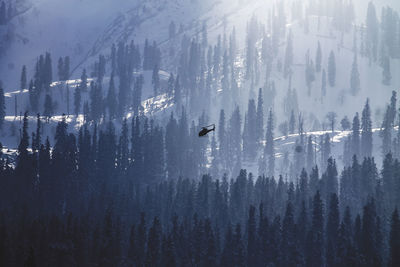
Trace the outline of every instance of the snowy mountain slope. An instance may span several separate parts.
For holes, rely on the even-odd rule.
[[[315,161],[320,167],[321,159],[321,153],[320,140],[324,135],[329,134],[331,142],[331,156],[335,159],[338,170],[342,170],[345,165],[348,166],[349,163],[343,163],[344,144],[345,140],[351,135],[351,131],[334,131],[333,133],[330,131],[311,131],[304,134],[304,140],[307,140],[309,136],[312,136],[313,144],[316,154]],[[296,152],[296,142],[300,137],[298,133],[286,136],[280,136],[275,138],[275,171],[283,176],[290,176],[290,168],[286,159],[293,163]],[[372,155],[374,158],[379,170],[382,166],[383,159],[382,154],[382,143],[380,135],[381,129],[379,128],[372,129],[373,135],[373,151]],[[259,174],[258,169],[258,164],[255,160],[251,162],[247,161],[243,161],[243,167],[254,174]],[[260,152],[258,156],[262,156]],[[325,170],[319,170],[322,172]]]
[[[232,29],[236,27],[238,52],[236,64],[238,68],[240,90],[243,101],[238,104],[243,118],[247,109],[248,97],[254,97],[258,87],[264,87],[264,79],[252,86],[243,76],[245,61],[245,40],[247,23],[253,15],[257,15],[260,25],[266,25],[272,3],[258,0],[247,1],[245,3],[221,1],[199,5],[203,8],[194,9],[192,1],[120,1],[116,2],[109,0],[96,4],[91,0],[82,1],[74,0],[68,2],[43,0],[37,2],[29,12],[21,17],[23,26],[17,29],[22,36],[26,36],[28,43],[16,43],[0,66],[0,73],[4,73],[6,88],[7,124],[15,120],[14,114],[15,96],[18,102],[17,115],[21,114],[28,106],[29,98],[26,90],[21,93],[17,92],[19,71],[23,63],[28,65],[28,76],[32,77],[36,56],[46,50],[52,52],[54,68],[58,56],[71,55],[75,73],[73,77],[79,76],[81,68],[90,66],[100,53],[108,54],[112,43],[133,40],[141,46],[146,38],[157,41],[163,52],[163,69],[172,72],[176,72],[177,53],[172,57],[167,56],[171,48],[178,50],[183,34],[192,39],[199,36],[202,23],[206,20],[208,27],[209,44],[214,46],[219,35],[228,37]],[[370,65],[367,58],[358,57],[358,62],[361,84],[361,90],[356,97],[349,94],[351,64],[353,60],[353,45],[354,35],[352,30],[342,36],[331,26],[331,18],[321,17],[318,29],[317,17],[309,16],[310,29],[308,34],[304,33],[302,21],[293,21],[287,16],[287,31],[293,30],[294,56],[294,75],[291,82],[297,93],[299,110],[305,119],[306,132],[319,136],[323,133],[315,130],[325,129],[327,112],[336,111],[339,120],[346,115],[350,117],[360,110],[368,97],[371,103],[374,127],[379,127],[382,120],[383,112],[393,90],[400,88],[400,76],[393,75],[392,86],[382,86],[381,81],[382,70],[376,62]],[[304,60],[305,54],[310,50],[310,57],[314,59],[318,41],[322,44],[323,54],[322,67],[327,69],[328,51],[334,51],[336,56],[337,76],[336,86],[327,88],[327,96],[321,102],[321,73],[316,73],[316,79],[311,88],[312,97],[307,97]],[[154,96],[152,92],[151,72],[144,72],[145,82],[142,104],[147,115],[151,116],[163,123],[173,109],[171,102],[165,95]],[[276,95],[273,100],[265,99],[274,104],[265,108],[274,110],[277,125],[288,118],[283,109],[289,81],[284,79],[277,65],[284,60],[285,40],[280,45],[277,59],[273,63],[272,77],[276,88]],[[50,93],[58,105],[54,118],[48,124],[48,133],[52,133],[62,113],[68,113],[66,101],[67,93],[63,83],[54,82]],[[277,138],[277,157],[282,159],[285,152],[292,153],[296,135],[288,138]],[[214,107],[210,112],[211,121],[216,122],[224,100],[221,93],[222,89],[218,87]],[[168,35],[168,26],[171,21],[184,25],[183,31],[171,40]],[[70,91],[69,114],[73,108],[73,90],[79,80],[67,81]],[[82,123],[81,117],[70,116],[68,120],[74,129]],[[398,73],[400,69],[400,60],[392,60],[392,73]],[[343,148],[334,149],[334,155],[339,161]],[[333,136],[339,140],[333,147],[342,147],[341,134]],[[4,141],[10,147],[16,147],[17,142],[15,138],[11,142]],[[160,72],[164,85],[168,77],[168,73]],[[109,79],[105,78],[103,88],[107,88]],[[84,93],[82,102],[88,99],[88,94]],[[374,142],[379,142],[380,138],[374,135]],[[364,9],[359,10],[366,10],[367,3],[363,2]],[[61,4],[62,10],[54,7]],[[285,7],[289,9],[290,0]],[[3,133],[4,138],[10,133]],[[9,60],[15,61],[11,66]],[[260,73],[266,73],[263,68]],[[10,126],[11,131],[16,127]],[[41,110],[44,103],[40,103]],[[252,164],[249,169],[255,168]]]

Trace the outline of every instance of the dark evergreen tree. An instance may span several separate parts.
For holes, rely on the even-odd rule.
[[[358,159],[359,158],[360,148],[360,125],[359,116],[357,112],[355,116],[353,119],[352,129],[351,144],[351,149],[352,155],[356,155]]]
[[[308,239],[309,244],[309,248],[307,258],[307,266],[324,266],[324,233],[323,204],[318,190],[313,199],[312,223],[311,226]]]
[[[257,238],[256,233],[256,225],[255,212],[255,208],[254,206],[250,206],[249,213],[249,215],[247,223],[247,265],[250,266],[254,266],[257,264],[258,246]]]
[[[368,6],[366,22],[366,40],[365,38],[366,46],[366,51],[368,56],[370,60],[376,61],[377,59],[377,54],[379,39],[379,23],[377,18],[375,6],[373,2],[369,2]]]
[[[133,94],[133,108],[135,115],[139,115],[139,111],[141,110],[142,93],[142,89],[144,81],[144,79],[142,75],[141,75],[135,79]]]
[[[360,90],[360,75],[358,70],[357,55],[358,54],[355,54],[352,66],[350,82],[351,93],[353,96],[357,95]]]
[[[362,133],[361,134],[361,156],[364,157],[371,157],[372,155],[373,140],[372,135],[372,129],[371,112],[369,104],[369,99],[367,99],[367,100],[362,113],[361,124]]]
[[[391,64],[389,56],[385,56],[383,60],[382,69],[383,67],[382,76],[382,83],[385,85],[390,85],[391,83],[392,76],[391,73]]]
[[[117,107],[117,96],[115,91],[114,76],[112,73],[110,80],[109,88],[107,96],[107,105],[110,119],[114,119],[116,115]]]
[[[326,73],[325,69],[323,69],[322,74],[322,78],[321,93],[322,97],[326,96],[326,90],[327,80]]]
[[[345,116],[341,121],[340,123],[343,131],[346,131],[350,129],[351,128],[351,124],[347,116]]]
[[[44,109],[43,115],[46,117],[48,122],[50,118],[51,118],[54,112],[53,103],[51,96],[47,94],[45,98]]]
[[[80,86],[79,86],[82,91],[85,92],[86,92],[88,88],[87,84],[88,82],[87,78],[88,79],[86,72],[86,69],[83,69],[82,73],[81,78]]]
[[[286,209],[285,215],[282,224],[282,238],[281,243],[282,257],[283,255],[282,262],[282,266],[291,266],[296,265],[296,263],[300,262],[298,249],[296,239],[296,228],[294,220],[293,207],[291,203],[292,202],[288,202]]]
[[[64,66],[63,71],[64,79],[67,80],[69,79],[70,75],[70,57],[68,56],[66,56],[64,60]]]
[[[339,214],[339,203],[338,198],[336,194],[331,194],[329,204],[329,209],[327,218],[326,235],[326,265],[329,266],[337,266],[339,262],[338,252],[339,248],[339,244],[338,240],[339,234],[339,225],[340,221]]]
[[[264,118],[263,99],[262,90],[260,87],[258,95],[257,108],[256,128],[256,137],[258,142],[262,139],[264,131]]]
[[[315,62],[316,71],[319,72],[321,71],[322,53],[321,46],[319,41],[318,40],[318,45],[317,50]]]
[[[336,82],[336,68],[335,55],[333,51],[331,51],[329,56],[328,63],[328,77],[329,85],[332,87],[334,87]]]
[[[6,114],[5,100],[4,91],[1,85],[1,81],[0,83],[0,129],[4,128],[3,127],[4,122]]]
[[[286,48],[284,64],[284,77],[285,79],[292,74],[293,55],[293,39],[292,32],[290,29],[287,39]]]
[[[60,81],[64,81],[64,76],[65,78],[64,71],[64,60],[61,56],[58,61],[58,66],[57,64],[58,72],[58,77]]]
[[[21,74],[20,87],[21,92],[25,89],[27,89],[27,80],[26,65],[23,65]]]
[[[296,121],[294,113],[294,111],[292,110],[290,115],[289,126],[289,132],[290,134],[294,134],[295,133]]]
[[[79,115],[81,106],[81,90],[80,86],[78,86],[75,88],[74,95],[74,113],[77,117]]]
[[[315,149],[313,143],[313,137],[311,134],[308,138],[307,149],[307,156],[306,163],[307,171],[310,173],[315,166],[315,155],[314,151]]]
[[[399,266],[400,264],[400,222],[397,207],[392,214],[391,222],[390,235],[390,242],[389,240],[390,248],[390,258],[389,262],[390,266]]]
[[[157,65],[155,65],[153,69],[152,80],[153,87],[154,91],[154,95],[157,96],[159,94],[160,86],[159,70],[159,66]]]
[[[273,177],[275,172],[275,162],[274,133],[274,126],[273,115],[272,110],[270,110],[268,119],[267,123],[266,138],[266,144],[264,153],[264,157],[268,162],[268,171],[267,175],[270,177]]]

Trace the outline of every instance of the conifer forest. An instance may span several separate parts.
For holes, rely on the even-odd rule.
[[[109,267],[264,266],[273,267],[400,266],[400,94],[400,2],[396,0],[45,0],[0,0],[0,267]]]

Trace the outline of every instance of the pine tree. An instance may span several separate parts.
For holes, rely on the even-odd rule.
[[[174,102],[179,109],[182,102],[182,93],[180,85],[179,77],[178,75],[175,82],[174,95]]]
[[[289,132],[290,134],[294,134],[295,133],[296,121],[294,113],[294,111],[292,110],[290,115],[289,126]]]
[[[312,169],[315,165],[314,158],[314,147],[312,139],[313,137],[311,134],[308,138],[307,151],[307,171],[310,173]]]
[[[37,124],[35,137],[34,142],[32,145],[33,150],[39,151],[39,150],[41,146],[41,121],[40,114],[37,114]]]
[[[357,58],[357,54],[355,54],[352,66],[350,82],[351,93],[353,96],[357,95],[360,89],[360,77],[358,69]]]
[[[234,239],[232,231],[232,227],[229,225],[228,224],[225,236],[225,240],[222,252],[221,259],[221,263],[220,261],[221,266],[226,267],[233,266],[234,264],[234,249],[235,249],[233,241]]]
[[[329,209],[328,213],[326,231],[326,240],[327,244],[326,251],[326,260],[327,266],[338,266],[338,253],[339,245],[338,241],[339,231],[339,203],[338,198],[336,194],[331,194],[329,204]]]
[[[366,22],[366,46],[367,54],[370,59],[371,60],[376,61],[377,59],[377,54],[379,38],[379,23],[377,18],[375,6],[374,6],[373,2],[369,2],[368,6]]]
[[[382,74],[383,78],[382,79],[382,83],[385,85],[390,85],[391,83],[392,76],[391,73],[391,65],[389,56],[385,56],[383,62],[383,70]]]
[[[329,56],[328,63],[328,78],[329,84],[332,88],[333,87],[335,86],[336,78],[336,68],[335,55],[333,51],[331,51]]]
[[[64,61],[62,57],[60,57],[58,61],[58,66],[57,64],[58,72],[58,77],[60,81],[64,81]]]
[[[292,73],[293,55],[293,42],[292,31],[290,30],[288,35],[287,40],[284,64],[284,78],[286,79]]]
[[[272,110],[270,110],[268,119],[267,123],[266,138],[266,144],[264,154],[264,159],[268,159],[268,171],[267,175],[270,177],[273,177],[275,172],[275,162],[274,141],[274,126],[273,115]]]
[[[245,254],[243,241],[242,239],[241,228],[240,224],[237,224],[235,230],[235,232],[233,238],[233,261],[236,265],[237,266],[245,266]]]
[[[257,107],[257,111],[256,128],[257,126],[256,133],[257,140],[258,142],[262,139],[264,131],[263,132],[264,124],[264,119],[263,100],[262,90],[260,87],[258,95]]]
[[[359,158],[360,148],[360,124],[358,112],[357,112],[354,118],[353,117],[352,132],[351,143],[352,141],[351,149],[352,155],[356,155],[358,159]]]
[[[25,64],[22,68],[21,76],[21,80],[20,87],[21,92],[25,89],[27,89],[27,79],[26,66]]]
[[[321,161],[322,159],[321,165],[321,169],[325,169],[326,166],[328,161],[328,166],[331,159],[330,157],[331,151],[330,137],[329,134],[325,134],[324,136],[321,136],[321,141],[322,145],[321,150],[322,148],[322,154]]]
[[[80,86],[76,86],[75,90],[74,91],[74,113],[77,117],[79,115],[81,104],[81,90]]]
[[[159,70],[159,66],[157,65],[155,65],[153,69],[152,78],[152,82],[154,91],[154,95],[157,96],[159,94],[160,86]]]
[[[390,153],[392,148],[392,137],[393,119],[392,110],[390,106],[387,106],[387,107],[382,124],[382,130],[380,133],[380,135],[382,139],[382,155],[386,157],[386,154]]]
[[[178,125],[176,120],[174,117],[172,111],[171,114],[170,119],[166,127],[165,133],[166,157],[166,158],[168,177],[173,179],[178,177],[179,170],[179,160],[178,153],[179,145],[177,136],[178,134]]]
[[[390,257],[389,264],[394,267],[396,266],[400,266],[400,221],[398,212],[397,207],[392,214],[391,224],[390,235],[390,242],[389,240],[390,248]]]
[[[381,266],[381,261],[380,257],[381,255],[379,249],[379,241],[376,234],[379,230],[378,217],[377,219],[375,204],[373,199],[370,199],[363,209],[362,223],[361,242],[361,250],[366,266]]]
[[[246,120],[245,121],[245,125],[243,133],[243,143],[244,147],[243,148],[244,152],[249,159],[253,160],[256,155],[257,147],[257,116],[256,107],[254,99],[250,99],[248,105],[248,109],[246,118],[248,119]]]
[[[233,112],[230,119],[229,126],[229,130],[230,136],[228,145],[228,149],[229,151],[227,156],[229,159],[228,163],[229,162],[233,163],[231,166],[233,173],[237,173],[240,171],[241,167],[242,149],[241,151],[242,144],[241,139],[241,135],[242,121],[239,107],[237,106]]]
[[[308,240],[309,240],[310,245],[307,257],[307,266],[323,266],[324,262],[324,254],[323,250],[324,246],[324,237],[323,230],[324,232],[323,204],[318,190],[313,199],[312,222]]]
[[[282,224],[282,234],[281,249],[288,253],[283,253],[282,266],[292,266],[297,264],[295,263],[299,261],[298,257],[299,253],[297,249],[297,243],[295,239],[296,237],[293,207],[291,202],[288,201],[284,218]]]
[[[316,71],[319,72],[321,71],[322,54],[321,46],[319,41],[318,40],[318,45],[317,49],[316,58],[315,63],[316,61]]]
[[[221,159],[222,161],[227,155],[227,145],[226,126],[226,122],[225,113],[223,109],[221,109],[219,117],[218,132],[219,152],[219,156]]]
[[[32,79],[29,85],[29,98],[30,106],[33,111],[37,111],[38,110],[39,92],[39,88],[35,87],[34,84],[33,80]]]
[[[67,80],[69,79],[70,75],[70,60],[69,56],[66,56],[64,60],[64,66],[63,71],[64,79]]]
[[[146,262],[146,266],[159,266],[160,255],[161,249],[161,237],[162,231],[159,219],[156,216],[153,221],[153,224],[149,230],[147,242]]]
[[[27,161],[28,151],[27,151],[29,144],[29,136],[27,131],[28,129],[28,114],[26,111],[24,114],[23,122],[22,135],[18,148],[18,159],[20,164],[25,163],[26,159]]]
[[[142,75],[141,75],[135,79],[133,94],[133,108],[135,115],[139,115],[139,111],[141,107],[142,95],[142,89],[144,81],[144,79]]]
[[[116,115],[117,107],[117,97],[115,91],[114,76],[112,73],[110,80],[109,88],[107,96],[107,105],[110,119],[114,119]]]
[[[329,112],[326,117],[327,117],[327,118],[329,122],[329,124],[331,128],[332,133],[334,133],[334,132],[336,121],[337,114],[334,112]]]
[[[373,144],[372,135],[372,129],[371,112],[369,104],[369,99],[367,99],[367,100],[362,113],[361,124],[362,133],[361,134],[361,156],[364,157],[371,157],[372,155],[372,148]]]
[[[52,116],[54,111],[53,106],[53,104],[51,96],[47,94],[45,98],[44,109],[43,115],[46,117],[47,117],[47,123],[49,120]]]
[[[250,266],[255,266],[257,262],[258,249],[256,231],[255,210],[254,206],[250,206],[249,213],[249,215],[247,223],[247,265]]]
[[[175,83],[174,75],[171,73],[169,78],[168,81],[168,85],[167,90],[168,96],[173,96],[173,92]]]
[[[322,74],[322,78],[321,93],[322,97],[326,96],[326,92],[327,80],[326,73],[325,69],[323,69]]]
[[[4,95],[4,91],[1,85],[1,80],[0,82],[0,129],[2,129],[4,122],[6,114],[5,99]]]
[[[343,131],[346,131],[350,129],[351,125],[351,124],[347,116],[345,116],[341,121],[340,123]]]
[[[46,90],[48,90],[52,81],[52,62],[50,53],[46,53],[45,55],[45,59],[43,73],[43,81],[46,88]]]
[[[81,77],[81,81],[80,86],[79,85],[81,91],[86,92],[88,88],[87,84],[88,82],[87,78],[88,78],[86,73],[86,69],[83,69]]]

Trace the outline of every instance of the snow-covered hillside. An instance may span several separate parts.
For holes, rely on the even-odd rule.
[[[266,27],[273,3],[259,0],[243,1],[186,1],[182,0],[166,1],[157,0],[143,1],[106,0],[102,1],[86,0],[42,0],[34,1],[26,0],[27,11],[14,20],[15,30],[15,39],[5,55],[1,55],[0,70],[6,93],[6,127],[7,131],[3,131],[4,145],[15,149],[19,137],[15,131],[19,130],[20,117],[29,107],[29,97],[28,90],[20,91],[19,86],[20,70],[25,63],[28,67],[28,79],[32,78],[37,56],[46,51],[51,52],[53,59],[53,73],[56,73],[56,60],[61,56],[71,56],[71,80],[64,82],[53,82],[49,92],[56,104],[55,115],[47,125],[47,134],[51,136],[62,114],[73,114],[73,89],[81,82],[78,78],[83,68],[92,69],[94,62],[100,54],[105,54],[108,61],[111,45],[120,41],[126,42],[132,40],[142,48],[146,38],[157,42],[162,51],[161,86],[165,88],[170,73],[176,74],[179,61],[179,51],[183,37],[199,40],[203,23],[207,24],[208,44],[212,46],[217,43],[219,36],[226,42],[234,27],[236,31],[238,52],[235,61],[240,94],[238,105],[244,118],[249,98],[256,98],[257,88],[265,88],[265,66],[260,66],[261,79],[253,84],[244,78],[246,59],[246,43],[245,39],[249,21],[254,15],[262,29]],[[390,87],[382,85],[382,69],[377,62],[370,63],[366,57],[358,57],[358,68],[360,75],[360,92],[355,96],[350,95],[350,74],[355,45],[360,49],[360,39],[359,32],[355,32],[364,22],[368,1],[353,1],[357,8],[356,27],[343,34],[332,27],[332,18],[324,16],[318,17],[311,14],[308,18],[309,30],[305,33],[303,20],[293,19],[293,14],[286,17],[286,32],[293,31],[293,75],[290,80],[284,78],[280,67],[285,57],[286,38],[282,37],[277,55],[272,67],[271,78],[275,85],[275,92],[265,99],[265,112],[272,108],[276,123],[275,136],[281,135],[277,130],[280,123],[288,120],[287,113],[284,109],[288,88],[296,90],[298,111],[303,115],[306,135],[320,136],[327,123],[327,112],[336,112],[338,121],[345,116],[352,117],[356,112],[360,112],[368,97],[372,111],[373,127],[380,127],[385,109],[393,90],[400,89],[400,59],[391,60],[392,79]],[[326,98],[321,96],[322,73],[317,73],[309,92],[305,78],[305,57],[308,51],[311,58],[315,58],[318,41],[322,48],[322,68],[327,69],[329,52],[333,51],[336,57],[337,75],[336,85],[332,87],[328,86]],[[144,83],[142,103],[145,113],[164,125],[170,113],[174,109],[172,100],[163,93],[154,97],[151,81],[151,70],[134,74],[144,74]],[[208,115],[211,122],[217,122],[219,113],[225,102],[220,81],[216,81],[216,92]],[[278,161],[286,154],[292,153],[297,136],[290,136],[286,138],[276,138],[276,153]],[[348,133],[337,132],[333,136],[333,154],[339,163],[343,150],[343,139]],[[82,115],[76,117],[69,115],[70,128],[76,130],[82,123]],[[169,25],[173,20],[179,29],[175,37],[170,38],[168,32]],[[377,10],[388,4],[397,9],[398,2],[388,0],[377,3]],[[374,134],[375,150],[373,155],[380,155],[379,135]],[[290,10],[293,1],[286,1],[284,6],[286,10]],[[82,102],[89,99],[89,92],[83,92]],[[107,88],[109,77],[103,79],[103,88]],[[38,104],[42,111],[44,99]],[[261,51],[261,41],[255,45]],[[191,120],[196,120],[197,114],[192,114]],[[126,117],[130,118],[132,113],[128,112]],[[249,165],[250,170],[256,167]],[[103,97],[107,93],[103,89]],[[31,122],[36,119],[32,115]]]

